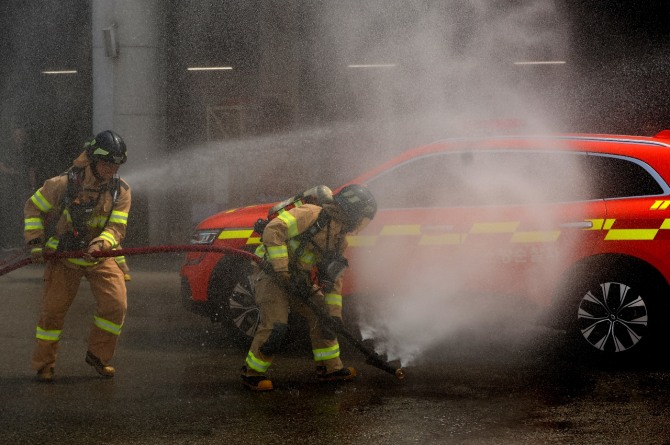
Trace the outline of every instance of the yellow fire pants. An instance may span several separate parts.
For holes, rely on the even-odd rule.
[[[42,305],[36,331],[37,342],[32,357],[32,368],[38,370],[55,364],[61,334],[66,314],[75,298],[82,278],[86,277],[96,301],[96,308],[88,341],[88,350],[106,363],[113,357],[127,310],[127,295],[123,272],[113,258],[106,258],[95,266],[86,267],[74,266],[65,259],[48,262],[45,266]]]
[[[257,303],[260,309],[261,318],[246,360],[247,376],[262,375],[272,363],[273,357],[262,353],[263,347],[270,337],[277,324],[287,324],[288,320],[289,310],[295,311],[306,319],[309,327],[309,333],[316,366],[324,366],[329,373],[342,369],[343,365],[339,355],[339,346],[337,338],[333,339],[324,338],[321,325],[313,311],[296,296],[290,296],[276,283],[274,278],[265,272],[260,270],[254,277]],[[315,303],[322,306],[330,316],[342,316],[342,306],[325,305],[323,294],[317,293],[311,297]]]

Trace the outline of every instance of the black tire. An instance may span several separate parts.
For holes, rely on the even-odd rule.
[[[241,340],[248,340],[252,338],[257,328],[260,317],[260,312],[255,300],[255,293],[254,284],[251,275],[253,271],[253,264],[248,260],[230,257],[226,257],[219,262],[213,271],[209,286],[208,295],[211,307],[210,316],[212,320],[222,322],[230,332]]]
[[[568,332],[580,352],[585,352],[592,358],[604,359],[609,362],[620,363],[651,357],[654,352],[663,353],[655,348],[661,345],[666,334],[664,326],[667,313],[663,298],[667,292],[667,285],[658,275],[647,268],[634,263],[621,262],[614,264],[595,264],[576,276],[566,293],[567,297],[564,315],[567,321]]]

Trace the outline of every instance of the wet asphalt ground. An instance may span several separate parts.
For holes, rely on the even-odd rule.
[[[179,297],[179,257],[166,256],[152,261],[130,259],[134,279],[128,283],[129,311],[115,360],[118,375],[109,381],[101,378],[84,362],[85,344],[94,304],[85,281],[67,318],[57,365],[57,381],[52,384],[37,383],[29,366],[41,287],[41,266],[28,266],[0,278],[0,444],[286,444],[670,444],[670,367],[657,363],[616,368],[568,354],[564,334],[539,327],[533,339],[516,342],[481,341],[477,348],[460,346],[458,340],[438,346],[423,362],[407,368],[407,378],[403,381],[365,364],[359,351],[342,344],[345,361],[359,370],[359,379],[344,384],[324,385],[316,381],[306,345],[295,341],[277,359],[270,373],[277,389],[269,393],[253,393],[240,386],[238,373],[247,349],[227,336],[220,325],[183,310]]]

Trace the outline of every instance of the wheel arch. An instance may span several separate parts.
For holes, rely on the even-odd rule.
[[[245,267],[250,261],[240,256],[232,255],[224,255],[216,264],[211,273],[207,289],[207,297],[210,319],[214,322],[220,322],[225,320],[228,309],[227,297],[229,296],[241,274],[247,269]]]
[[[633,270],[652,284],[662,295],[663,291],[669,298],[658,302],[666,314],[670,308],[670,285],[664,276],[651,264],[637,257],[623,254],[598,254],[581,260],[576,263],[563,274],[554,290],[552,297],[552,303],[547,322],[551,326],[561,329],[567,329],[573,320],[572,316],[573,306],[574,289],[584,277],[591,276],[597,273],[608,273],[618,271]]]

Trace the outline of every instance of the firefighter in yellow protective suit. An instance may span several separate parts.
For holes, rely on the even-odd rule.
[[[85,144],[85,149],[65,173],[47,180],[27,201],[24,208],[24,234],[34,262],[44,262],[44,252],[65,251],[85,251],[84,257],[51,260],[45,265],[42,304],[36,331],[36,344],[32,358],[32,366],[37,372],[38,381],[53,382],[56,358],[65,316],[75,297],[84,276],[88,281],[96,301],[96,310],[93,318],[85,361],[104,377],[114,377],[115,369],[107,363],[112,359],[126,314],[127,300],[124,273],[113,257],[95,258],[92,253],[117,248],[125,235],[131,200],[131,190],[127,183],[118,177],[118,169],[127,159],[126,144],[118,134],[108,130],[98,134]],[[56,217],[55,234],[47,239],[45,222],[51,213]]]
[[[342,324],[342,274],[347,264],[343,254],[347,246],[346,235],[357,232],[367,225],[376,213],[377,206],[374,197],[365,187],[358,185],[349,185],[333,196],[332,202],[319,205],[306,204],[281,212],[267,224],[262,234],[262,244],[255,253],[264,258],[271,264],[271,268],[258,268],[254,277],[257,303],[260,309],[260,322],[243,366],[241,376],[243,384],[252,390],[263,391],[273,390],[272,382],[266,375],[274,356],[279,350],[286,334],[289,310],[297,312],[307,320],[318,380],[323,382],[352,380],[356,375],[355,368],[343,366],[336,333],[324,327],[312,309],[305,304],[303,298],[308,298],[328,315],[335,326]]]

